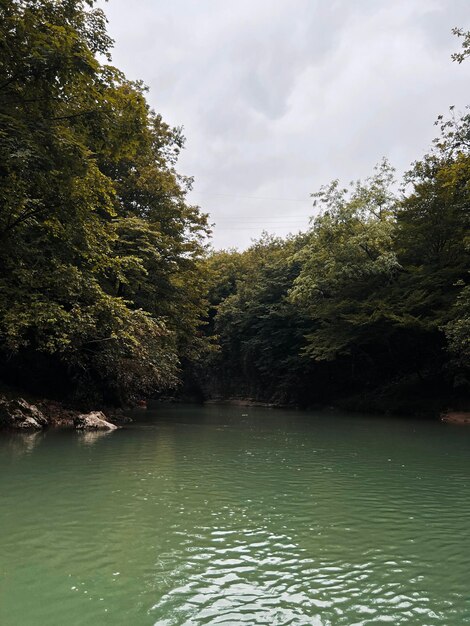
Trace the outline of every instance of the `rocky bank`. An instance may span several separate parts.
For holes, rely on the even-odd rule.
[[[117,410],[107,412],[97,411],[86,413],[63,405],[56,401],[42,399],[32,402],[20,397],[11,398],[0,394],[0,429],[24,431],[37,431],[52,427],[67,427],[82,431],[110,431],[115,430],[121,425],[132,420],[121,411]]]

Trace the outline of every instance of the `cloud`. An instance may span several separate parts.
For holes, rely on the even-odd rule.
[[[111,0],[104,7],[110,21],[109,29],[116,42],[113,60],[130,78],[141,78],[150,88],[149,101],[169,122],[184,126],[188,144],[180,163],[180,171],[196,178],[191,200],[210,213],[217,225],[214,240],[215,246],[245,246],[265,228],[281,235],[307,225],[312,210],[309,193],[336,176],[346,181],[369,175],[374,164],[385,154],[400,171],[427,149],[435,132],[433,121],[452,104],[461,109],[465,106],[469,67],[452,63],[449,56],[460,44],[450,33],[453,26],[468,28],[468,0],[354,0],[291,0],[240,0],[233,2],[214,0],[135,0]]]

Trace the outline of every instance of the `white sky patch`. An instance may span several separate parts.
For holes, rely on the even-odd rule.
[[[246,246],[264,230],[280,235],[306,228],[312,209],[310,194],[335,177],[347,181],[368,176],[377,162],[385,155],[400,173],[427,150],[437,130],[433,124],[438,114],[446,112],[451,104],[461,111],[468,102],[467,90],[470,63],[457,65],[449,57],[461,44],[450,32],[455,25],[470,30],[470,4],[468,0],[260,0],[133,0],[111,0],[103,6],[109,20],[109,31],[116,41],[112,60],[131,79],[141,79],[150,87],[149,102],[170,124],[184,126],[187,143],[178,170],[196,178],[190,200],[209,213],[216,224],[213,241],[214,247]]]

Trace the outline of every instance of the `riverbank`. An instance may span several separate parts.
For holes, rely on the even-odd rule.
[[[294,409],[302,411],[330,411],[339,410],[349,412],[353,418],[355,414],[370,414],[411,418],[416,418],[434,421],[439,420],[457,423],[470,423],[470,401],[463,396],[455,396],[434,394],[428,389],[417,393],[417,389],[392,389],[388,387],[367,392],[335,398],[335,401],[311,403],[285,402],[248,395],[235,395],[191,393],[183,393],[176,396],[167,396],[161,400],[171,403],[186,403],[193,404],[276,409]]]
[[[333,407],[340,410],[353,413],[409,416],[425,419],[439,419],[440,415],[447,412],[470,412],[470,395],[466,386],[454,387],[442,378],[428,378],[415,376],[389,380],[378,385],[357,385],[353,387],[345,383],[341,384],[328,385],[328,381],[318,379],[312,374],[311,378],[302,380],[295,384],[281,382],[277,385],[251,383],[245,376],[234,377],[230,380],[214,367],[207,370],[196,370],[188,372],[182,389],[177,392],[177,399],[210,403],[255,406],[271,408],[297,408],[311,410],[320,410]]]
[[[0,391],[0,430],[40,430],[50,428],[58,428],[82,430],[111,430],[133,421],[126,413],[133,407],[120,408],[101,405],[92,407],[77,406],[67,401],[41,397],[22,390],[1,386]],[[218,396],[202,399],[189,398],[183,395],[174,397],[160,397],[161,402],[227,406],[253,408],[282,409],[295,409],[300,411],[319,410],[323,411],[342,410],[350,413],[353,420],[355,414],[373,414],[427,419],[433,421],[439,420],[456,424],[470,425],[470,407],[460,402],[455,403],[448,399],[413,398],[408,403],[404,397],[391,406],[387,401],[379,402],[380,398],[366,395],[338,399],[334,405],[312,405],[304,406],[294,403],[285,403],[260,400],[252,397],[236,396]],[[146,408],[146,401],[142,400],[137,406]]]

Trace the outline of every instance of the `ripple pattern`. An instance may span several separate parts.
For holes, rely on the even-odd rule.
[[[69,625],[196,626],[210,625],[311,626],[455,626],[470,624],[470,543],[468,529],[470,517],[470,431],[448,425],[336,414],[280,412],[223,408],[163,407],[123,430],[100,437],[81,437],[69,432],[4,437],[0,442],[0,625],[5,626]]]

